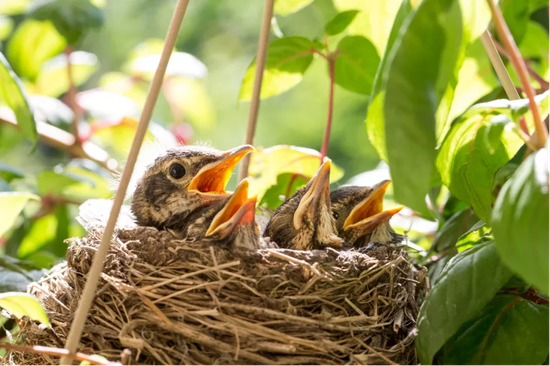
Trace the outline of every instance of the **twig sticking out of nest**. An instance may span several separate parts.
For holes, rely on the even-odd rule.
[[[253,253],[233,253],[199,243],[188,243],[174,238],[170,233],[149,228],[138,228],[131,230],[120,230],[112,243],[95,301],[85,327],[79,350],[88,354],[99,354],[113,360],[119,359],[122,350],[128,348],[133,352],[129,362],[137,364],[326,364],[417,363],[414,347],[415,325],[420,298],[425,295],[424,276],[409,263],[405,252],[398,247],[383,246],[367,254],[354,251],[317,250],[308,252],[278,249],[266,249]],[[52,323],[52,329],[43,330],[30,321],[22,329],[26,334],[25,344],[61,347],[65,341],[85,280],[102,233],[94,230],[88,237],[73,239],[67,254],[68,263],[58,266],[46,277],[28,289],[42,301]],[[10,352],[10,362],[18,364],[52,364],[58,360],[50,356]]]

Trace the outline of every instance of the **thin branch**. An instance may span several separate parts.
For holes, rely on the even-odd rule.
[[[74,76],[71,61],[72,48],[69,45],[64,52],[66,56],[67,62],[67,75],[69,84],[69,88],[67,93],[69,106],[73,112],[73,119],[71,127],[74,138],[74,144],[80,144],[80,140],[79,129],[78,124],[80,120],[80,115],[79,108],[76,101],[76,95],[77,91],[74,80]]]
[[[496,48],[490,32],[487,29],[481,36],[481,40],[484,47],[494,68],[501,83],[507,95],[509,100],[515,100],[520,99],[518,92],[514,85],[508,72]]]
[[[40,354],[44,354],[48,355],[61,357],[66,356],[70,354],[68,350],[54,347],[34,346],[15,345],[15,344],[4,343],[0,344],[0,348],[19,352]],[[120,363],[107,361],[83,353],[77,352],[72,355],[76,360],[81,361],[86,361],[92,364],[97,365],[120,365]]]
[[[335,69],[335,58],[336,57],[332,56],[328,58],[329,67],[330,85],[328,106],[328,110],[326,127],[322,146],[321,151],[321,164],[323,163],[324,159],[327,155],[331,129],[333,114],[334,99]]]
[[[159,62],[152,81],[128,157],[114,200],[110,215],[97,252],[94,257],[92,265],[87,277],[86,283],[73,320],[65,346],[71,353],[75,352],[81,338],[85,323],[95,295],[97,286],[104,262],[109,249],[116,222],[121,209],[138,155],[150,122],[155,104],[158,98],[168,63],[177,39],[189,0],[178,0],[169,27]],[[73,361],[71,355],[62,357],[60,364],[69,364]]]
[[[274,5],[275,0],[266,0],[265,4],[257,50],[255,76],[251,103],[245,141],[245,144],[253,145],[260,103],[260,98],[263,75],[266,61],[268,44]],[[250,160],[250,155],[246,155],[243,159],[240,164],[238,179],[240,181],[248,176],[248,171]]]
[[[530,76],[534,78],[540,85],[542,89],[548,89],[550,86],[549,82],[548,82],[531,67],[526,59],[524,59],[524,61],[526,65],[527,71],[529,72]],[[506,49],[499,43],[495,40],[493,38],[493,42],[497,49],[499,53],[500,53],[508,59],[510,59],[510,56]]]
[[[526,65],[512,36],[501,12],[499,8],[495,5],[494,0],[487,0],[492,12],[494,25],[499,35],[511,57],[510,60],[514,67],[522,84],[522,86],[528,98],[531,111],[535,126],[535,133],[534,137],[539,148],[543,148],[548,140],[548,131],[542,120],[536,103],[534,99],[535,95],[533,87],[531,86]]]
[[[116,160],[110,158],[108,153],[98,146],[90,142],[86,141],[81,144],[75,144],[75,139],[73,135],[48,123],[41,121],[36,121],[37,132],[40,140],[50,146],[65,152],[71,156],[91,160],[113,173],[115,173],[118,164]],[[19,127],[10,109],[0,107],[0,125],[2,124],[17,128]]]

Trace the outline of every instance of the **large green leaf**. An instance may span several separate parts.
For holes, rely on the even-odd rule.
[[[325,33],[330,36],[333,36],[342,33],[350,24],[354,19],[359,12],[358,10],[350,10],[339,13],[326,24],[325,29]]]
[[[283,173],[278,175],[276,184],[268,188],[262,198],[259,205],[274,209],[278,208],[284,201],[286,199],[292,196],[298,189],[307,184],[308,180],[306,176],[290,173]]]
[[[66,39],[69,44],[75,44],[79,42],[84,34],[91,28],[100,26],[103,22],[103,11],[88,0],[40,0],[32,3],[28,11],[30,16],[38,20],[50,20],[61,35]]]
[[[512,130],[513,125],[512,120],[517,120],[528,111],[528,104],[527,100],[514,101],[500,100],[474,106],[455,123],[442,145],[437,158],[437,167],[443,182],[456,197],[470,204],[478,216],[487,223],[491,222],[491,207],[494,199],[493,192],[495,173],[512,158],[523,144],[523,140]],[[541,95],[536,97],[541,106],[541,112],[544,118],[548,113],[548,99],[545,95]],[[532,119],[530,113],[526,113],[526,120]]]
[[[456,248],[459,253],[464,251],[474,246],[484,242],[490,241],[494,241],[494,237],[491,233],[491,228],[487,227],[482,221],[478,221],[470,230],[460,237],[456,243]]]
[[[36,144],[37,140],[37,132],[34,117],[29,107],[25,92],[19,79],[13,71],[2,53],[0,53],[0,101],[4,102],[13,110],[19,127],[24,136]]]
[[[34,92],[51,97],[58,97],[69,89],[69,83],[67,67],[67,59],[66,55],[59,55],[45,62],[36,81]],[[72,68],[72,75],[75,86],[79,86],[89,79],[89,77],[99,69],[99,64],[96,55],[82,51],[71,52],[70,60]]]
[[[479,221],[478,217],[474,214],[470,208],[468,208],[458,212],[446,221],[444,226],[438,232],[434,240],[433,241],[430,249],[436,252],[440,252],[451,247],[455,246],[459,237],[470,229],[475,223]]]
[[[498,196],[492,216],[494,233],[498,249],[504,262],[525,281],[533,284],[548,295],[549,291],[549,208],[548,149],[543,149],[528,157],[504,186]]]
[[[29,199],[40,200],[40,198],[34,194],[21,192],[0,192],[0,237],[5,234],[6,231],[12,227],[20,213],[23,209]]]
[[[385,130],[392,133],[386,135],[386,147],[396,200],[420,212],[427,213],[425,197],[430,188],[436,156],[437,136],[436,116],[440,102],[447,91],[461,47],[462,33],[462,22],[459,4],[454,0],[425,0],[419,7],[393,53],[393,59],[390,63],[386,84],[386,96],[384,106]]]
[[[356,10],[360,10],[348,28],[349,33],[363,36],[370,40],[375,47],[379,55],[384,54],[394,19],[402,3],[407,2],[406,6],[410,7],[409,1],[393,0],[334,0],[334,5],[339,11]]]
[[[13,15],[21,13],[25,11],[28,5],[29,1],[30,0],[2,0],[0,3],[0,14],[7,15]]]
[[[529,1],[501,0],[499,4],[507,25],[516,43],[520,44],[525,34],[527,24],[529,21],[530,12],[529,11]]]
[[[269,46],[267,54],[266,65],[263,75],[261,98],[265,99],[283,93],[298,84],[302,79],[303,75],[312,62],[315,46],[313,42],[306,38],[300,37],[285,37],[273,41]],[[251,99],[255,75],[256,63],[255,59],[247,70],[242,83],[239,100],[246,101]]]
[[[382,160],[387,161],[384,118],[383,108],[385,99],[386,92],[385,87],[388,74],[386,71],[389,67],[389,58],[390,52],[402,26],[412,10],[409,1],[403,0],[402,4],[396,16],[389,36],[388,43],[381,61],[379,64],[370,98],[366,121],[368,138]]]
[[[359,93],[366,94],[370,94],[380,59],[372,43],[362,36],[347,36],[340,41],[337,47],[337,56],[335,62],[335,83],[347,89]]]
[[[41,67],[44,62],[63,51],[66,46],[66,41],[56,30],[54,26],[48,21],[40,21],[29,19],[19,25],[9,43],[7,50],[7,56],[18,75],[34,82],[39,73]]]
[[[509,295],[498,295],[492,300],[477,314],[471,319],[462,325],[455,335],[448,341],[438,355],[439,364],[453,364],[457,365],[468,364],[481,364],[492,365],[513,364],[520,365],[525,364],[540,365],[547,358],[549,337],[548,326],[549,317],[548,306],[538,305],[517,296]]]
[[[425,365],[431,363],[436,352],[453,336],[463,323],[470,319],[488,303],[502,286],[511,278],[512,274],[502,262],[493,242],[487,242],[478,245],[457,255],[450,261],[436,281],[428,296],[422,305],[418,319],[418,335],[416,341],[416,346],[420,362]]]
[[[315,0],[275,0],[274,9],[275,14],[281,15],[285,16],[296,12],[300,10],[313,2]]]
[[[39,303],[37,299],[30,295],[25,293],[11,292],[0,294],[0,306],[11,313],[18,318],[25,316],[49,326],[50,323],[46,314],[40,303]]]
[[[278,176],[283,173],[296,173],[306,177],[311,178],[321,165],[320,154],[316,150],[283,145],[277,145],[264,150],[259,149],[252,153],[249,170],[250,178],[249,196],[257,195],[261,199],[267,190],[274,185],[276,185]],[[334,182],[343,177],[343,171],[333,163],[331,167],[331,182]],[[268,165],[270,169],[265,169]]]
[[[14,23],[12,19],[11,18],[6,16],[0,15],[0,41],[4,41],[10,34],[13,28]]]

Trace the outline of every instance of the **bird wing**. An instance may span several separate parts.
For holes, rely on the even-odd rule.
[[[92,228],[99,227],[104,228],[107,224],[108,219],[112,208],[113,201],[105,199],[89,199],[79,206],[79,215],[76,220],[87,230]],[[123,205],[117,221],[116,228],[121,229],[127,229],[134,228],[137,226],[129,205]]]

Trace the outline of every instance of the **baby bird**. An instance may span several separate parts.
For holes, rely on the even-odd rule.
[[[234,250],[254,250],[262,247],[259,235],[260,231],[259,225],[255,222],[256,197],[248,198],[248,180],[244,179],[233,194],[223,205],[222,209],[218,211],[208,228],[205,234],[205,240],[211,242],[216,245],[221,245]]]
[[[138,225],[145,226],[153,226],[159,229],[168,229],[178,234],[185,232],[187,227],[190,214],[197,210],[205,208],[217,202],[224,201],[230,196],[225,190],[226,184],[230,177],[235,166],[245,155],[255,149],[249,145],[244,145],[224,152],[210,148],[195,146],[187,146],[171,149],[165,154],[157,158],[138,183],[131,202],[131,210],[135,217]]]
[[[390,218],[401,210],[405,206],[401,206],[388,210],[383,210],[383,197],[391,181],[385,180],[372,187],[345,186],[332,191],[330,195],[331,202],[332,214],[335,220],[339,236],[347,243],[357,247],[365,247],[369,242],[384,243],[396,242],[402,240],[401,236],[395,233],[389,224]]]
[[[326,246],[341,247],[343,242],[336,234],[335,222],[331,213],[329,183],[331,162],[327,159],[306,186],[300,189],[283,203],[274,213],[262,236],[268,237],[280,247],[301,250],[308,250],[322,248]]]

